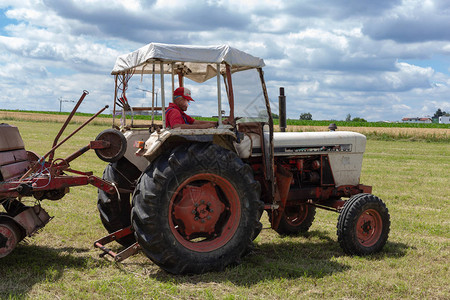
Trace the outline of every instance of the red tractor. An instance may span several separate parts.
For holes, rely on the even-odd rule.
[[[366,137],[357,133],[336,131],[291,133],[274,131],[271,109],[263,74],[264,60],[225,45],[212,47],[184,46],[151,43],[131,53],[118,57],[112,73],[115,79],[113,127],[99,134],[95,140],[65,159],[54,159],[55,150],[105,109],[100,111],[61,142],[59,138],[87,92],[82,96],[54,141],[52,149],[42,157],[26,150],[17,128],[9,125],[0,125],[0,201],[5,211],[0,214],[0,257],[7,256],[26,235],[31,236],[51,219],[39,204],[29,208],[21,202],[22,197],[32,196],[38,200],[58,200],[66,194],[71,186],[91,184],[98,188],[98,207],[103,225],[111,234],[95,242],[96,246],[119,261],[141,249],[154,262],[166,271],[177,274],[206,272],[221,269],[238,262],[250,251],[253,241],[261,231],[260,215],[266,210],[273,230],[285,236],[305,233],[313,223],[316,207],[339,212],[337,228],[338,241],[345,253],[363,255],[380,252],[388,238],[390,219],[388,211],[382,200],[371,194],[371,187],[359,183]],[[210,95],[217,95],[217,127],[208,129],[172,129],[165,126],[166,95],[165,78],[171,78],[170,95],[187,80],[201,84]],[[127,96],[133,75],[141,77],[151,74],[151,106],[130,106]],[[92,148],[102,160],[109,162],[101,179],[88,172],[73,170],[69,163]],[[117,255],[104,245],[115,240],[127,248]],[[143,112],[151,114],[151,122],[136,124],[135,115]],[[161,107],[157,105],[156,83],[160,86]],[[157,112],[162,118],[162,125],[154,121]],[[223,125],[223,118],[228,118],[230,125]],[[211,106],[209,102],[204,108],[207,114]]]
[[[121,115],[113,120],[113,128],[104,133],[112,136],[126,148],[123,157],[106,158],[110,163],[104,171],[103,178],[118,188],[119,193],[111,194],[99,190],[98,205],[102,222],[111,235],[97,242],[96,246],[120,260],[140,247],[149,258],[166,271],[173,273],[199,273],[221,269],[240,260],[250,250],[253,241],[261,231],[260,216],[266,211],[273,229],[284,236],[305,233],[313,223],[316,207],[338,212],[337,236],[342,249],[348,254],[365,255],[380,251],[387,241],[390,224],[389,212],[382,200],[371,194],[372,188],[359,182],[366,137],[358,133],[337,131],[332,128],[327,132],[274,132],[272,114],[263,73],[264,60],[225,45],[210,47],[172,45],[151,43],[133,52],[118,57],[112,72],[115,79],[114,116]],[[191,85],[202,83],[209,95],[217,95],[217,127],[208,129],[172,129],[165,126],[166,95],[185,84],[185,80],[191,80]],[[130,106],[129,101],[133,75],[142,79],[145,75],[151,75],[151,81],[147,90],[152,94],[150,107]],[[115,239],[129,248],[118,255],[105,248],[104,244]],[[134,117],[144,111],[152,116],[150,124],[137,124]],[[161,106],[155,104],[156,85],[160,86]],[[153,121],[157,113],[162,117],[162,125]],[[165,83],[169,77],[171,84],[168,92]],[[230,120],[230,125],[222,125],[223,118]],[[207,114],[211,106],[209,102],[204,107]]]

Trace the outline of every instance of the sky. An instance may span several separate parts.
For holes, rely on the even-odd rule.
[[[0,109],[10,109],[60,111],[70,111],[84,89],[90,91],[79,111],[93,113],[113,102],[114,80],[110,74],[117,56],[130,52],[151,42],[191,45],[212,45],[227,44],[264,59],[266,65],[264,72],[270,98],[276,107],[279,87],[285,87],[288,118],[298,119],[301,113],[310,112],[314,120],[344,120],[348,114],[371,121],[398,121],[405,117],[431,117],[438,108],[450,112],[450,0],[296,0],[211,0],[205,1],[187,0],[111,0],[107,1],[85,0],[0,0]],[[198,100],[189,108],[188,113],[199,115],[205,112],[200,95],[192,96]]]

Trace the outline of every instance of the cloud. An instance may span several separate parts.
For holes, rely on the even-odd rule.
[[[0,14],[3,14],[0,29],[0,102],[2,108],[23,108],[39,110],[58,110],[58,97],[78,99],[83,89],[91,91],[81,110],[95,112],[100,105],[110,104],[114,83],[110,72],[117,56],[134,50],[150,42],[203,45],[228,44],[266,60],[265,76],[270,97],[276,104],[280,85],[285,87],[288,101],[288,117],[297,119],[301,112],[311,112],[314,119],[344,119],[348,113],[370,120],[400,120],[404,115],[433,114],[438,107],[450,111],[448,99],[450,83],[450,35],[446,30],[450,22],[450,2],[442,0],[417,1],[413,0],[348,1],[324,0],[318,5],[317,1],[256,0],[202,1],[160,0],[156,1],[124,0],[99,1],[93,0],[30,0],[16,1],[0,0]],[[209,90],[194,86],[198,101],[190,110],[195,114],[215,114],[213,96]],[[145,101],[142,94],[134,91],[133,96],[140,105]],[[202,108],[201,103],[208,104]]]
[[[390,39],[400,43],[424,42],[429,41],[450,41],[450,33],[447,29],[450,25],[450,9],[448,3],[441,1],[404,1],[404,5],[399,6],[389,13],[380,17],[376,17],[370,18],[364,23],[363,32],[372,38],[378,40]]]
[[[296,16],[310,18],[312,17],[317,18],[328,18],[341,21],[350,18],[358,18],[368,16],[376,16],[381,14],[400,4],[402,0],[381,0],[377,1],[357,0],[329,0],[321,1],[319,5],[317,1],[311,0],[305,1],[288,1],[285,7],[285,11]]]
[[[212,2],[194,1],[173,6],[169,9],[156,1],[148,1],[141,3],[135,1],[130,7],[127,2],[117,1],[99,1],[95,2],[87,1],[69,1],[44,0],[45,4],[59,16],[76,22],[74,32],[79,33],[88,33],[83,30],[90,31],[102,36],[118,37],[139,42],[148,43],[148,37],[158,36],[162,40],[171,41],[171,31],[183,32],[185,37],[188,31],[198,31],[207,28],[211,31],[225,27],[227,28],[244,29],[248,23],[245,16],[235,11],[227,9],[218,2]],[[172,40],[177,40],[176,33]]]

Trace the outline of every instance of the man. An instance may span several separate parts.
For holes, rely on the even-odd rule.
[[[204,129],[209,128],[216,127],[218,123],[217,122],[209,121],[196,120],[186,114],[185,112],[187,109],[190,101],[194,101],[191,97],[191,93],[189,89],[183,87],[179,87],[174,91],[173,98],[173,103],[170,103],[165,113],[166,121],[166,127],[174,128],[189,129]]]

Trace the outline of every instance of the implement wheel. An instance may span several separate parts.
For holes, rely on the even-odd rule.
[[[370,194],[357,194],[347,200],[340,215],[339,214],[337,229],[338,240],[345,253],[352,255],[366,255],[378,252],[381,250],[387,241],[390,228],[390,218],[388,210],[382,200],[375,196]]]
[[[9,220],[0,216],[0,259],[6,256],[12,252],[18,243],[22,240],[23,234],[21,230],[13,220]]]
[[[282,235],[294,235],[303,234],[307,232],[311,226],[314,220],[316,212],[316,208],[313,206],[305,204],[301,204],[297,206],[287,206],[285,209],[276,232]],[[269,216],[271,215],[269,212]]]
[[[98,192],[98,202],[97,207],[99,211],[102,223],[108,232],[112,233],[120,229],[127,227],[131,225],[131,217],[130,219],[131,210],[130,197],[135,185],[135,182],[142,172],[124,157],[116,162],[108,164],[103,173],[103,179],[115,184],[119,193],[109,194],[99,189]],[[116,241],[125,246],[129,246],[135,242],[134,236],[130,235]]]
[[[215,145],[205,144],[194,144],[177,147],[171,154],[160,157],[145,172],[140,179],[133,198],[132,221],[136,237],[145,254],[154,262],[167,271],[174,274],[197,273],[220,270],[231,264],[238,263],[252,245],[252,241],[261,226],[259,220],[263,207],[262,203],[259,199],[260,185],[254,180],[252,170],[234,153]]]

